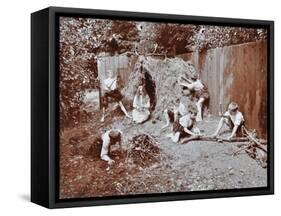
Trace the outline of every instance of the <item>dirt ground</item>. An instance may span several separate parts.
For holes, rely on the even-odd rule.
[[[103,124],[99,122],[100,115],[93,116],[92,121],[78,125],[76,127],[65,129],[60,133],[60,198],[74,198],[153,193],[210,190],[257,187],[262,187],[267,185],[267,169],[259,166],[257,162],[251,158],[243,151],[235,156],[231,156],[235,151],[239,149],[239,143],[221,143],[210,141],[194,141],[184,144],[176,144],[169,140],[165,135],[169,133],[169,128],[162,131],[160,130],[164,123],[161,116],[153,117],[145,123],[138,125],[133,123],[130,119],[126,118],[118,111],[113,111]],[[104,129],[117,128],[123,131],[124,135],[124,141],[122,149],[116,146],[112,146],[110,157],[116,161],[113,165],[109,165],[105,162],[99,159],[99,155],[101,147],[100,136]],[[217,117],[208,116],[201,122],[197,125],[204,134],[209,135],[213,133],[219,121]],[[153,145],[154,152],[145,152],[145,150],[132,145],[132,138],[140,134],[146,135]],[[224,132],[224,137],[228,134]]]

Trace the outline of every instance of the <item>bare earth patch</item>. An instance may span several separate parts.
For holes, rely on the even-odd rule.
[[[136,125],[118,113],[112,113],[105,123],[100,123],[98,117],[91,123],[87,123],[71,129],[66,129],[61,133],[60,142],[60,198],[74,198],[108,196],[135,194],[174,192],[225,189],[257,187],[263,187],[267,185],[267,169],[263,168],[244,151],[235,156],[231,156],[235,151],[239,149],[239,143],[221,143],[210,141],[193,141],[182,145],[173,143],[165,136],[170,130],[160,131],[161,127],[164,123],[159,119],[153,119],[141,125]],[[102,132],[100,128],[106,128],[119,128],[123,131],[125,138],[122,150],[116,146],[112,146],[110,155],[115,162],[112,166],[99,159],[101,144],[99,137]],[[213,134],[219,118],[209,117],[198,125],[201,130],[206,134]]]

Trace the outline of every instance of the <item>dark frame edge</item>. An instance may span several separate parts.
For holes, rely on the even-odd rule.
[[[222,191],[200,191],[200,193],[182,194],[169,194],[171,195],[164,194],[160,194],[148,197],[147,195],[143,195],[140,197],[134,197],[130,198],[126,197],[110,198],[111,197],[101,200],[95,200],[94,198],[90,200],[76,201],[63,201],[54,203],[53,208],[62,208],[79,207],[94,206],[109,205],[132,204],[150,203],[157,202],[183,201],[191,200],[206,199],[228,198],[243,197],[258,196],[267,195],[271,195],[273,194],[270,189],[266,188],[252,188],[253,190],[249,192],[248,190],[242,191],[228,191],[230,192]]]
[[[49,12],[47,8],[31,14],[31,202],[41,205],[45,207],[49,207],[49,159],[49,142],[48,133],[49,129],[48,118],[49,118],[48,99],[49,95],[48,90],[48,84],[49,77],[48,73],[49,67],[49,41],[49,34],[48,36],[49,28]]]
[[[275,35],[274,28],[274,21],[270,21],[268,25],[269,25],[268,30],[269,28],[269,39],[268,44],[269,42],[268,51],[269,60],[268,71],[269,69],[268,76],[269,74],[268,83],[268,93],[269,97],[268,106],[268,113],[272,115],[269,116],[268,129],[269,127],[269,137],[268,139],[270,143],[269,148],[269,159],[270,157],[269,164],[269,174],[268,172],[269,178],[268,182],[269,184],[269,189],[271,194],[274,194],[274,168],[275,170],[274,163],[274,142],[275,138],[274,129],[274,66],[274,33]]]
[[[244,24],[249,25],[269,26],[275,21],[271,20],[260,20],[254,19],[234,18],[216,17],[200,16],[194,15],[172,14],[155,13],[147,12],[125,11],[114,10],[92,9],[79,8],[63,7],[50,6],[49,9],[55,13],[69,13],[75,15],[84,15],[88,16],[90,15],[103,16],[107,16],[111,18],[129,18],[130,20],[139,19],[144,20],[149,19],[158,20],[162,20],[165,22],[173,20],[177,22],[184,20],[188,20],[190,22],[197,22],[201,23],[203,22],[207,23],[211,23],[215,25],[219,25],[223,22],[227,24],[244,26]]]
[[[57,104],[59,101],[57,85],[56,86],[57,80],[57,70],[56,70],[58,62],[56,60],[58,55],[58,51],[56,45],[56,39],[57,35],[56,28],[56,15],[53,7],[49,7],[49,22],[50,20],[49,29],[49,50],[50,54],[49,65],[49,91],[50,95],[49,100],[49,110],[50,108],[49,117],[49,130],[50,148],[49,146],[50,152],[50,168],[49,173],[50,171],[49,180],[50,184],[49,207],[51,209],[56,208],[56,193],[58,193],[59,188],[56,187],[57,174],[59,176],[59,170],[56,170],[57,168],[56,164],[59,163],[59,159],[56,153],[56,142],[57,134],[56,132],[58,127],[59,127],[57,119]]]
[[[48,11],[48,26],[49,30],[48,35],[48,51],[49,55],[48,64],[48,90],[49,94],[48,99],[49,104],[48,105],[48,131],[49,135],[48,158],[48,193],[46,196],[48,199],[47,203],[34,202],[49,208],[79,207],[86,206],[110,205],[121,204],[128,204],[139,203],[156,202],[173,201],[199,199],[214,198],[220,198],[246,196],[261,195],[269,195],[274,194],[274,156],[273,152],[274,134],[273,127],[274,129],[274,85],[274,21],[264,21],[239,19],[207,17],[178,15],[158,14],[134,12],[112,11],[85,9],[81,9],[54,7],[50,7],[42,10],[43,11]],[[244,191],[206,191],[201,193],[189,194],[170,194],[166,195],[158,194],[148,197],[146,195],[134,197],[122,197],[114,198],[110,197],[102,199],[96,199],[76,201],[75,200],[61,201],[56,199],[56,183],[55,160],[56,156],[55,152],[56,136],[56,113],[55,115],[56,107],[56,89],[55,85],[56,79],[56,37],[55,18],[57,13],[73,13],[74,11],[78,14],[82,13],[92,15],[96,13],[100,15],[113,16],[112,13],[116,14],[119,16],[124,15],[128,18],[132,16],[140,18],[147,17],[151,17],[157,19],[163,18],[176,20],[196,18],[194,19],[203,21],[208,19],[210,22],[215,23],[226,21],[230,24],[242,22],[244,23],[259,24],[268,27],[270,35],[268,51],[269,59],[269,97],[269,113],[271,113],[269,120],[269,128],[271,147],[269,152],[270,156],[270,165],[268,186],[265,188],[257,188],[256,190]]]

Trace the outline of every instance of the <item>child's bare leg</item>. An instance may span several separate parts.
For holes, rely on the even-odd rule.
[[[201,137],[199,136],[195,135],[197,136],[192,136],[181,139],[180,144],[186,143],[193,140],[197,140]]]
[[[216,131],[215,132],[212,136],[213,137],[217,137],[221,129],[224,124],[225,121],[224,118],[221,118]]]
[[[196,118],[197,123],[198,121],[202,121],[202,114],[203,104],[205,99],[204,98],[200,98],[196,104],[198,111]]]
[[[171,133],[166,136],[170,138],[171,138],[172,141],[176,143],[179,141],[180,133],[181,132],[177,132],[175,133]]]
[[[163,113],[163,115],[165,119],[166,123],[162,128],[162,129],[166,128],[170,125],[171,121],[170,123],[170,118],[168,114],[168,109],[165,109]]]
[[[127,112],[127,111],[124,106],[122,102],[120,100],[118,103],[120,107],[123,112],[128,118],[132,118]]]
[[[104,122],[105,116],[105,107],[103,107],[102,110],[102,117],[100,121],[103,122]]]
[[[176,132],[172,138],[171,136],[172,141],[176,143],[179,141],[180,133],[181,132]]]
[[[117,109],[117,108],[119,105],[119,103],[114,103],[113,110]]]

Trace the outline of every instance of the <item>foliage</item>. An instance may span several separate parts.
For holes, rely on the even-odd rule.
[[[196,32],[198,27],[194,25],[174,24],[160,24],[162,25],[157,25],[155,29],[156,32],[155,43],[158,44],[158,52],[173,55],[179,54],[186,53],[191,42],[190,40]]]
[[[83,94],[88,89],[98,89],[99,83],[97,69],[97,55],[117,55],[121,53],[164,55],[170,57],[187,52],[200,51],[207,49],[260,40],[266,38],[266,30],[262,29],[219,26],[209,26],[186,24],[182,24],[142,22],[85,18],[60,17],[60,49],[59,53],[60,85],[60,120],[62,126],[72,123],[77,123],[83,114],[81,110]]]
[[[64,17],[60,17],[60,51],[59,55],[60,61],[59,67],[60,71],[60,118],[61,126],[64,126],[70,123],[78,123],[79,118],[83,117],[83,111],[81,111],[82,100],[85,90],[98,88],[97,71],[97,64],[96,57],[99,53],[104,52],[114,55],[114,54],[124,52],[133,48],[138,34],[135,23],[133,22],[128,22],[114,21],[103,19],[77,18]]]
[[[267,35],[265,29],[248,28],[237,27],[221,26],[200,26],[195,33],[192,38],[190,38],[191,42],[190,44],[189,51],[196,51],[194,50],[202,51],[208,49],[219,47],[227,46],[244,43],[257,41],[258,40],[265,39]]]

